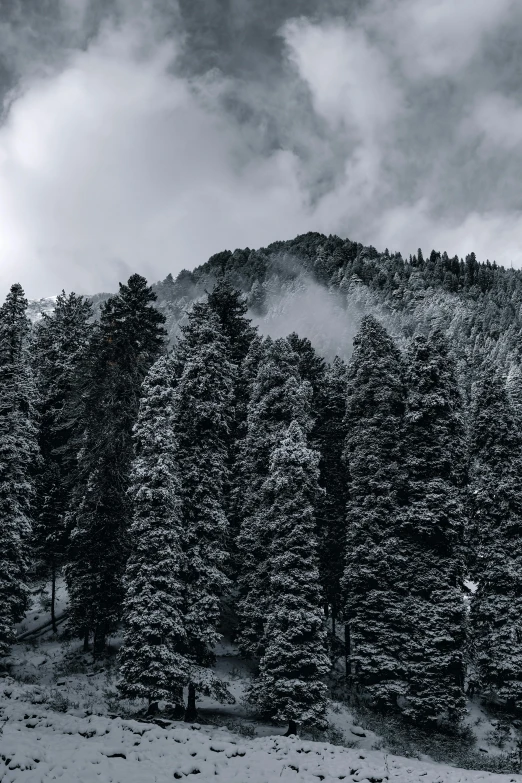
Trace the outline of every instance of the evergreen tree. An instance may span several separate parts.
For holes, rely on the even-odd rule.
[[[428,339],[422,336],[415,338],[410,349],[407,376],[408,395],[404,434],[404,444],[408,474],[408,497],[401,530],[403,565],[397,587],[403,591],[401,625],[405,627],[407,643],[402,655],[408,683],[404,713],[414,721],[430,726],[446,723],[450,725],[458,724],[464,708],[463,686],[464,682],[465,606],[463,598],[464,561],[463,541],[464,521],[463,491],[466,481],[466,450],[462,403],[456,376],[455,364],[444,335],[436,331]]]
[[[238,489],[240,478],[240,464],[239,460],[240,444],[246,433],[246,422],[249,393],[249,384],[248,369],[245,364],[256,331],[245,316],[248,309],[240,291],[234,288],[226,277],[221,277],[216,284],[208,297],[208,305],[218,317],[223,332],[230,344],[230,360],[235,367],[235,379],[233,391],[232,410],[227,448],[228,454],[228,481],[225,489],[227,514],[229,526],[229,547],[230,551],[229,568],[232,577],[236,574],[238,566],[237,537],[239,532],[241,513]]]
[[[79,462],[79,477],[81,481],[71,502],[70,522],[72,528],[66,573],[70,599],[69,625],[74,631],[83,636],[86,647],[90,633],[94,634],[94,653],[104,648],[106,636],[116,627],[121,615],[123,592],[122,580],[128,551],[128,522],[130,515],[128,489],[130,468],[133,457],[132,430],[137,417],[141,384],[151,365],[164,349],[165,332],[162,326],[165,318],[151,306],[156,297],[143,277],[133,274],[126,285],[120,284],[119,294],[111,298],[103,305],[99,324],[90,343],[84,370],[83,403],[84,433]]]
[[[347,367],[341,358],[337,357],[325,371],[320,425],[316,429],[320,453],[320,484],[324,492],[317,505],[317,516],[320,578],[322,586],[326,613],[331,615],[333,638],[336,633],[336,621],[342,610],[341,583],[344,569],[346,536],[346,510],[348,498],[346,468],[343,462],[343,453],[346,434],[345,422],[347,386]]]
[[[404,412],[405,396],[402,359],[394,341],[375,318],[368,316],[362,319],[360,330],[354,341],[354,351],[348,370],[348,393],[345,425],[347,429],[345,457],[349,478],[349,500],[347,518],[346,564],[343,579],[345,601],[344,614],[346,629],[347,676],[353,686],[364,690],[376,707],[383,709],[395,708],[398,696],[404,694],[405,676],[402,660],[404,636],[401,630],[401,605],[397,583],[403,564],[398,537],[405,486],[405,477],[401,445],[401,430]]]
[[[324,679],[330,667],[325,651],[326,634],[322,615],[315,533],[314,502],[319,490],[318,454],[307,447],[305,435],[298,423],[293,421],[280,443],[272,451],[269,474],[263,485],[264,503],[260,513],[271,532],[268,610],[265,627],[265,651],[261,659],[259,677],[251,688],[250,697],[270,716],[289,723],[288,734],[296,734],[297,725],[324,725],[327,695]]]
[[[225,574],[226,559],[227,519],[225,511],[225,489],[227,481],[228,447],[231,422],[235,369],[230,359],[230,345],[222,330],[217,316],[207,304],[195,304],[191,312],[187,324],[183,327],[179,350],[184,359],[183,371],[177,384],[174,399],[174,429],[177,442],[177,458],[181,477],[184,567],[183,578],[185,585],[184,620],[187,637],[187,657],[193,663],[186,720],[194,720],[196,688],[202,686],[205,673],[200,671],[198,680],[194,674],[199,667],[208,668],[214,661],[213,647],[219,637],[217,629],[220,618],[220,598],[229,582]]]
[[[251,387],[251,397],[248,408],[247,433],[242,443],[240,458],[241,463],[242,523],[237,545],[241,556],[241,566],[238,580],[239,592],[238,608],[240,629],[238,642],[243,653],[247,655],[258,655],[262,652],[264,620],[266,615],[266,603],[268,595],[270,532],[264,524],[263,512],[263,484],[269,473],[270,454],[294,418],[308,433],[311,425],[310,414],[311,388],[309,384],[301,382],[298,369],[298,357],[291,349],[287,340],[281,339],[273,341],[268,337],[263,346],[263,356],[259,361],[257,375]]]
[[[31,531],[31,515],[34,492],[33,475],[38,453],[35,404],[36,393],[27,359],[27,340],[29,332],[29,322],[26,316],[27,301],[20,285],[15,283],[11,288],[6,300],[0,309],[0,655],[6,654],[10,645],[14,640],[14,624],[21,620],[27,607],[28,544]]]
[[[187,644],[183,613],[184,594],[183,527],[177,447],[173,432],[174,397],[172,360],[163,356],[153,365],[144,382],[138,420],[134,432],[136,456],[132,466],[129,490],[133,505],[133,517],[129,532],[130,553],[125,572],[124,639],[120,655],[120,690],[124,696],[147,698],[149,703],[160,699],[182,703],[183,687],[189,680],[189,666],[184,654]]]
[[[33,541],[36,552],[51,580],[51,619],[56,633],[55,609],[56,575],[63,562],[67,547],[67,533],[65,518],[77,474],[77,454],[79,447],[81,412],[81,400],[78,387],[80,373],[92,330],[90,320],[92,316],[91,302],[73,293],[67,297],[63,291],[57,298],[55,310],[52,315],[45,314],[36,328],[32,346],[32,359],[38,386],[40,413],[39,443],[41,462],[37,483],[37,497]]]
[[[255,330],[251,325],[250,319],[246,318],[248,307],[240,290],[233,287],[228,278],[221,276],[208,296],[208,304],[218,317],[224,335],[228,338],[230,345],[230,359],[235,366],[240,366],[247,355],[252,340],[255,334]]]
[[[477,559],[474,576],[478,583],[478,587],[472,598],[470,623],[472,648],[477,684],[483,698],[493,701],[503,700],[509,709],[518,711],[522,706],[522,502],[520,494],[520,482],[522,475],[522,440],[516,417],[503,380],[492,365],[486,364],[482,369],[476,388],[472,405],[470,492],[472,515],[472,525],[477,551]]]

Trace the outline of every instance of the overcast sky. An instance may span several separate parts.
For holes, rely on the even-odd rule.
[[[224,248],[257,247],[307,231],[331,233],[405,254],[435,248],[462,256],[474,249],[478,257],[522,267],[522,3],[518,0],[179,0],[11,0],[0,0],[0,79],[3,107],[0,131],[0,282],[2,289],[19,280],[31,298],[50,295],[62,289],[91,293],[112,289],[135,270],[154,280],[197,265]]]

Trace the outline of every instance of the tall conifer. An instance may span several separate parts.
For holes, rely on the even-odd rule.
[[[38,453],[35,403],[36,393],[27,358],[27,340],[29,332],[29,322],[26,316],[27,301],[20,285],[15,283],[11,288],[6,300],[0,309],[0,655],[5,654],[14,639],[14,624],[21,619],[27,607],[28,546],[31,530],[31,515],[34,496],[34,482],[33,477]]]
[[[181,703],[184,686],[189,680],[188,662],[184,655],[187,645],[183,614],[185,587],[183,581],[184,559],[182,550],[183,526],[181,508],[181,490],[173,425],[174,405],[173,371],[172,360],[162,357],[153,365],[144,382],[139,414],[134,434],[136,453],[130,476],[130,491],[133,513],[129,534],[130,554],[125,571],[124,638],[120,656],[121,690],[124,696],[146,698],[150,702],[161,699]]]
[[[347,366],[338,356],[325,371],[320,423],[316,429],[318,446],[320,451],[320,483],[325,492],[319,499],[316,512],[317,518],[320,575],[326,612],[331,616],[333,633],[335,637],[336,622],[343,608],[342,602],[341,585],[345,560],[346,538],[346,512],[348,497],[348,478],[346,468],[343,462],[343,454],[346,431],[345,425],[347,386]]]
[[[463,554],[464,513],[463,496],[466,479],[466,449],[462,402],[456,376],[455,364],[443,333],[435,332],[428,339],[422,336],[414,338],[408,357],[407,383],[408,392],[404,434],[404,444],[408,474],[407,502],[401,532],[404,562],[397,587],[404,591],[401,626],[405,628],[407,641],[403,653],[407,682],[405,714],[417,722],[430,726],[442,723],[457,725],[464,709],[464,678],[465,608],[463,597],[464,562]]]
[[[91,302],[73,293],[67,297],[63,291],[57,298],[55,309],[51,315],[45,314],[36,328],[32,344],[32,356],[38,388],[40,412],[39,442],[41,461],[37,482],[37,497],[33,541],[37,555],[51,579],[51,619],[56,632],[55,611],[56,576],[65,556],[67,545],[67,533],[65,518],[77,476],[77,455],[81,433],[82,409],[80,386],[81,371],[92,330],[91,319]]]
[[[281,441],[272,451],[268,476],[263,485],[263,507],[260,511],[265,524],[271,531],[269,584],[265,630],[264,654],[261,658],[259,676],[251,688],[250,697],[267,715],[289,723],[288,734],[295,734],[299,725],[324,725],[327,695],[324,679],[330,667],[325,651],[326,636],[319,579],[315,530],[314,505],[319,489],[318,454],[307,447],[305,434],[297,422],[293,421],[287,429]]]
[[[86,640],[93,632],[95,653],[104,647],[106,637],[116,626],[121,616],[123,593],[122,581],[128,549],[128,524],[130,513],[128,490],[130,466],[133,458],[132,431],[138,412],[141,384],[150,366],[164,349],[165,331],[162,326],[165,318],[152,306],[155,296],[143,277],[133,274],[126,285],[120,284],[120,294],[109,299],[102,308],[100,321],[90,345],[84,370],[83,404],[84,434],[79,463],[79,477],[82,481],[76,491],[70,514],[72,528],[66,573],[70,599],[69,625]]]
[[[269,568],[269,554],[272,536],[264,523],[263,512],[263,484],[269,473],[270,454],[294,418],[308,433],[311,425],[310,414],[311,388],[309,384],[301,382],[298,369],[298,357],[291,349],[287,340],[281,339],[274,341],[266,338],[256,377],[252,384],[247,420],[247,434],[242,443],[241,453],[242,521],[238,544],[241,566],[238,582],[239,588],[239,598],[238,607],[240,626],[238,642],[243,652],[248,655],[257,655],[263,650],[263,632],[268,592]]]
[[[181,515],[184,532],[183,538],[185,598],[184,605],[184,621],[187,638],[188,659],[193,663],[186,720],[194,720],[196,691],[204,685],[205,672],[197,669],[210,667],[214,660],[213,646],[219,637],[220,598],[228,584],[225,569],[227,557],[226,547],[228,523],[226,514],[225,489],[227,480],[228,452],[235,374],[235,368],[230,359],[230,345],[222,330],[217,316],[207,304],[194,304],[187,323],[183,328],[178,351],[184,358],[183,370],[176,387],[173,403],[173,415],[182,493]]]
[[[514,411],[503,380],[492,365],[486,364],[482,369],[474,391],[471,416],[471,438],[470,493],[472,513],[472,527],[475,537],[477,556],[474,577],[479,585],[472,598],[470,623],[471,629],[471,642],[477,685],[483,698],[490,701],[503,700],[510,710],[522,709],[522,498],[520,494],[520,484],[522,477],[522,442]]]
[[[400,629],[402,607],[398,594],[397,579],[404,565],[398,536],[405,488],[405,475],[401,445],[401,430],[404,413],[405,393],[403,376],[404,370],[400,353],[391,337],[375,318],[368,316],[363,318],[359,332],[354,341],[354,351],[348,370],[348,386],[345,459],[349,478],[349,498],[347,520],[346,564],[343,579],[345,599],[344,613],[346,630],[348,677],[353,686],[363,690],[376,706],[383,709],[396,707],[398,697],[404,693],[405,675],[402,659],[404,637]]]

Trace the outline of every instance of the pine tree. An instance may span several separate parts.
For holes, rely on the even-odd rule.
[[[124,696],[145,698],[149,701],[166,700],[181,704],[183,696],[183,687],[189,680],[189,664],[184,654],[187,644],[183,613],[184,591],[183,523],[181,509],[181,490],[173,423],[174,407],[173,368],[171,359],[162,357],[153,365],[144,382],[138,420],[134,432],[136,456],[132,466],[129,492],[132,499],[133,515],[129,533],[130,553],[125,572],[124,639],[120,654],[120,690]]]
[[[401,622],[406,631],[407,643],[402,654],[408,683],[403,710],[406,716],[418,723],[433,726],[443,723],[457,726],[464,708],[463,686],[464,682],[465,606],[463,598],[464,561],[463,541],[464,519],[463,493],[466,481],[466,450],[462,403],[456,376],[455,364],[444,335],[436,331],[428,339],[422,336],[414,338],[409,354],[407,377],[408,392],[404,434],[404,445],[408,475],[407,503],[401,531],[403,564],[397,587],[403,592]]]
[[[268,591],[269,569],[270,531],[265,528],[261,511],[263,506],[263,484],[269,472],[270,454],[294,418],[308,433],[311,425],[310,414],[311,388],[309,384],[301,382],[298,369],[298,357],[291,349],[287,340],[281,339],[274,341],[267,337],[263,347],[263,356],[259,361],[257,375],[251,387],[251,397],[248,408],[247,435],[243,441],[240,456],[241,463],[242,523],[237,545],[241,555],[241,566],[238,580],[239,592],[238,610],[239,618],[239,633],[238,642],[243,653],[247,655],[258,655],[262,652],[264,623]]]
[[[37,325],[32,345],[32,360],[38,387],[40,412],[39,445],[41,456],[41,464],[38,476],[33,545],[47,575],[51,576],[51,617],[54,631],[56,632],[55,606],[56,578],[58,570],[63,563],[67,547],[67,531],[65,519],[77,473],[77,454],[79,447],[81,411],[81,400],[78,387],[80,372],[92,329],[90,322],[92,315],[91,302],[73,293],[67,297],[63,291],[57,298],[55,310],[52,315],[44,314],[42,321]]]
[[[354,351],[348,370],[348,393],[345,425],[347,429],[345,457],[349,478],[349,498],[347,520],[346,562],[343,580],[347,667],[348,679],[355,688],[363,689],[375,706],[381,709],[395,708],[398,696],[404,693],[405,675],[401,659],[404,641],[400,628],[401,605],[396,584],[403,565],[398,536],[405,485],[405,478],[401,444],[401,430],[404,412],[405,396],[402,359],[394,341],[375,318],[368,316],[362,319],[360,330],[354,341]]]
[[[218,317],[224,335],[228,338],[230,346],[230,359],[235,366],[240,366],[247,355],[252,340],[255,334],[255,330],[251,325],[250,319],[246,318],[248,307],[243,298],[241,291],[233,287],[229,280],[225,277],[221,277],[217,282],[208,296],[208,304]]]
[[[214,661],[213,647],[220,636],[217,629],[220,618],[220,598],[228,584],[225,569],[227,556],[226,545],[228,526],[225,510],[225,489],[227,481],[228,447],[231,422],[235,369],[230,359],[230,346],[217,317],[208,304],[194,304],[187,323],[182,330],[179,352],[184,358],[183,371],[176,387],[174,399],[174,425],[181,482],[184,566],[183,578],[185,585],[184,620],[187,637],[187,655],[192,664],[186,720],[194,720],[196,712],[196,689],[203,686],[205,673],[200,671],[198,680],[195,675],[199,667],[208,668]]]
[[[346,542],[346,510],[348,498],[346,468],[343,462],[343,453],[346,434],[345,424],[347,387],[347,366],[337,356],[325,372],[320,423],[316,430],[320,454],[320,484],[324,492],[317,505],[318,544],[320,576],[325,604],[326,613],[331,615],[333,638],[336,634],[336,621],[342,610],[341,583],[344,569]]]
[[[293,421],[280,443],[272,451],[269,474],[263,485],[264,504],[259,513],[272,533],[270,552],[270,574],[265,631],[265,651],[260,662],[259,676],[251,688],[250,697],[269,716],[289,723],[288,734],[296,734],[298,725],[324,725],[327,695],[324,679],[330,667],[325,651],[326,634],[322,612],[315,532],[314,502],[319,490],[319,455],[307,447],[305,435],[298,423]]]
[[[5,302],[0,309],[0,655],[6,654],[10,645],[14,640],[14,624],[22,618],[27,606],[28,547],[31,530],[31,514],[34,495],[34,483],[33,476],[38,453],[35,403],[36,393],[27,358],[27,340],[29,332],[29,322],[26,316],[27,301],[20,285],[15,283],[11,288]]]
[[[70,523],[72,528],[66,573],[70,599],[69,624],[73,631],[83,636],[86,646],[90,633],[94,634],[94,654],[103,649],[107,635],[114,630],[120,620],[123,597],[123,577],[128,549],[128,522],[130,515],[128,489],[130,468],[133,458],[132,431],[138,412],[141,384],[151,365],[164,349],[165,332],[162,326],[165,318],[151,306],[156,297],[143,277],[133,274],[126,285],[120,284],[119,294],[109,299],[102,308],[100,322],[91,341],[84,368],[83,393],[84,436],[79,461],[79,477],[81,481],[71,502]]]
[[[486,364],[482,369],[475,390],[472,406],[470,448],[471,453],[470,492],[472,515],[472,526],[478,555],[474,574],[478,587],[472,598],[470,619],[472,648],[477,685],[484,699],[494,701],[501,699],[511,711],[519,710],[522,706],[522,502],[520,494],[520,483],[522,475],[522,441],[515,414],[503,380],[492,365]]]
[[[235,367],[235,379],[233,391],[232,410],[227,448],[228,454],[228,482],[225,488],[226,500],[226,508],[229,526],[229,570],[232,577],[237,573],[238,565],[237,538],[239,532],[241,513],[238,488],[240,479],[240,462],[239,457],[241,442],[246,433],[246,422],[249,393],[249,374],[246,362],[256,331],[245,316],[248,308],[240,291],[234,288],[226,277],[221,277],[208,296],[208,305],[218,317],[223,332],[230,344],[230,360]]]

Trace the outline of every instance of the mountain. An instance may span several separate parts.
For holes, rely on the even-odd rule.
[[[399,253],[381,252],[348,239],[311,232],[287,241],[274,242],[266,248],[223,250],[192,271],[182,270],[175,279],[171,274],[153,286],[158,298],[157,306],[165,314],[170,338],[174,339],[192,303],[205,296],[219,276],[224,274],[246,295],[252,317],[265,333],[280,337],[294,330],[309,338],[328,359],[337,354],[349,357],[352,338],[362,315],[370,313],[380,318],[399,343],[404,345],[415,332],[426,333],[438,326],[450,339],[457,358],[463,388],[468,390],[482,361],[488,355],[505,374],[515,371],[521,361],[522,299],[522,271],[502,267],[493,262],[479,263],[473,252],[464,259],[433,250],[426,259],[421,251],[405,260]],[[34,321],[53,308],[53,297],[30,302],[30,317]],[[95,311],[110,294],[93,296]]]

